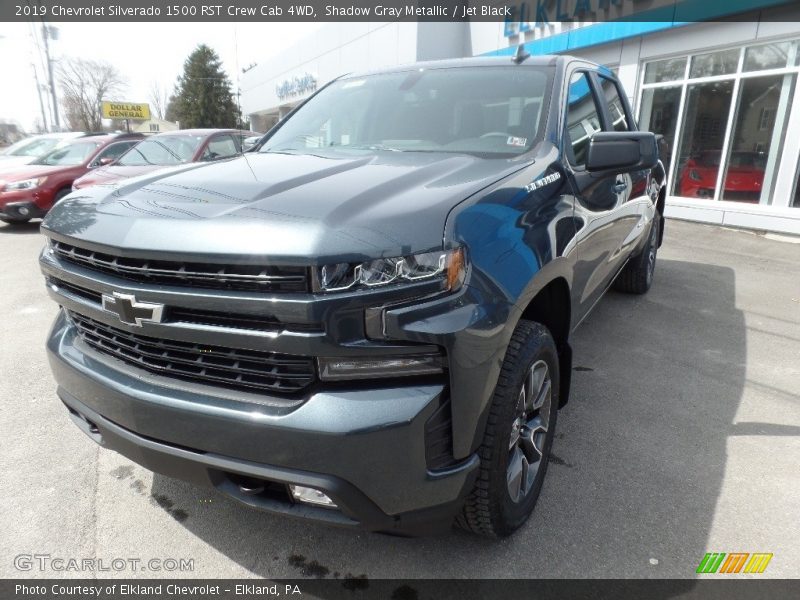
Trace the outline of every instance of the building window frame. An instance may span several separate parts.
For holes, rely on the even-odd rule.
[[[783,123],[786,130],[785,140],[798,140],[800,136],[800,63],[797,59],[800,54],[800,38],[793,36],[710,49],[699,49],[693,52],[653,57],[644,62],[639,70],[635,100],[636,120],[640,122],[644,92],[648,90],[671,88],[681,88],[675,127],[673,146],[673,155],[668,174],[668,185],[672,186],[678,170],[679,156],[675,155],[681,146],[688,86],[699,84],[726,81],[733,81],[732,100],[729,107],[721,151],[721,157],[713,199],[714,203],[722,202],[723,184],[734,127],[742,82],[747,79],[774,76],[795,75],[795,91],[787,108]],[[773,168],[778,174],[769,178],[774,184],[768,197],[762,196],[758,205],[780,208],[791,207],[798,180],[800,142],[783,144],[780,154],[774,162]],[[738,49],[739,54],[736,72],[730,74],[698,77],[689,77],[693,57],[715,51]],[[754,71],[744,71],[745,54],[748,48],[773,44],[789,41],[790,45],[786,66]],[[647,64],[671,58],[685,58],[683,78],[651,83],[644,83]],[[681,195],[667,193],[671,198],[686,199]],[[777,121],[777,113],[773,118]]]

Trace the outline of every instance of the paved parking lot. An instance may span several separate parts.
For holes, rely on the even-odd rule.
[[[345,531],[286,520],[250,510],[219,495],[151,473],[93,444],[72,424],[56,396],[42,345],[56,309],[46,296],[36,260],[43,241],[36,225],[16,230],[0,224],[0,270],[2,277],[0,343],[0,576],[80,576],[76,573],[22,573],[14,568],[14,556],[23,553],[82,558],[193,558],[194,572],[173,575],[205,577],[292,577],[306,575],[388,577],[691,577],[704,552],[773,552],[774,557],[763,577],[800,577],[800,292],[800,245],[703,225],[669,221],[653,289],[645,298],[609,293],[574,337],[575,367],[572,401],[561,413],[552,462],[537,510],[525,528],[509,540],[489,541],[457,531],[439,538],[409,539]],[[119,575],[159,575],[126,571]]]

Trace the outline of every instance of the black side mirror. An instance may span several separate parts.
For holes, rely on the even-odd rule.
[[[587,170],[591,172],[613,171],[618,172],[629,172],[652,168],[657,165],[659,156],[656,135],[649,132],[598,132],[593,135],[590,141],[587,159]]]

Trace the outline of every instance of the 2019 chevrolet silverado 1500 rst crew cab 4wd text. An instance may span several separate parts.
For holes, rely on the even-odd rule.
[[[40,260],[50,296],[62,307],[46,344],[60,395],[74,421],[94,440],[155,471],[213,487],[247,504],[271,512],[388,532],[424,534],[454,523],[486,535],[507,536],[526,521],[541,490],[559,409],[567,400],[571,367],[570,334],[610,285],[638,294],[649,289],[663,229],[664,177],[654,134],[638,132],[622,88],[609,70],[574,58],[517,56],[513,59],[469,59],[420,64],[339,78],[318,91],[241,157],[74,192],[50,211],[41,228],[48,239]]]

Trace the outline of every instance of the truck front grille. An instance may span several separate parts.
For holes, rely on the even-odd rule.
[[[83,341],[98,351],[150,372],[195,382],[231,388],[285,394],[298,393],[316,382],[316,372],[312,358],[265,352],[205,345],[188,342],[158,339],[129,333],[70,311],[69,316]]]
[[[302,267],[293,267],[269,265],[239,265],[191,262],[182,262],[123,257],[95,251],[52,240],[52,251],[61,259],[91,270],[114,275],[128,280],[144,283],[218,289],[269,292],[309,292],[308,268]]]
[[[284,331],[317,333],[324,332],[324,326],[320,323],[285,323],[267,315],[236,314],[229,312],[212,311],[168,306],[162,323],[185,323],[258,331]],[[46,278],[48,284],[68,293],[93,303],[98,309],[102,304],[102,293],[94,290],[53,277]]]

